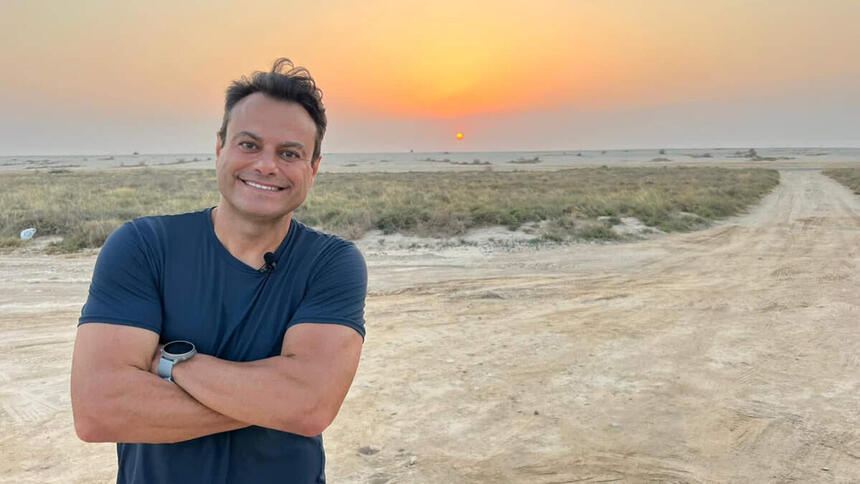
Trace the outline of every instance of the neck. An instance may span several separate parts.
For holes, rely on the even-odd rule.
[[[224,204],[223,199],[221,204],[212,210],[211,216],[216,236],[223,246],[235,257],[252,268],[261,267],[265,262],[263,255],[268,252],[275,252],[287,234],[291,220],[291,213],[277,220],[251,220],[232,211],[229,204]]]

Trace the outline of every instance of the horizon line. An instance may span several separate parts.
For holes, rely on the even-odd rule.
[[[860,149],[858,145],[822,145],[812,146],[776,145],[764,146],[744,145],[742,146],[717,146],[695,147],[666,147],[604,148],[535,149],[487,150],[471,150],[467,151],[453,150],[439,150],[417,151],[410,150],[388,151],[334,151],[324,152],[320,155],[370,154],[440,153],[444,154],[459,153],[500,153],[521,152],[525,153],[538,152],[618,152],[662,150],[728,150],[733,149],[737,150],[748,149]],[[15,154],[0,154],[2,158],[21,157],[35,157],[56,156],[60,157],[135,156],[164,156],[187,155],[203,155],[212,156],[215,152],[205,151],[198,152],[186,151],[176,152],[150,153],[137,152],[127,153],[111,152],[76,154],[37,153]]]

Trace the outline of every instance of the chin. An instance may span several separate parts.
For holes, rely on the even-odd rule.
[[[262,204],[257,201],[249,201],[237,200],[234,202],[228,202],[234,212],[249,220],[258,221],[276,221],[292,213],[279,206],[273,206],[269,204]]]
[[[250,219],[258,221],[267,221],[276,222],[291,214],[293,212],[286,212],[282,210],[243,210],[243,213]]]

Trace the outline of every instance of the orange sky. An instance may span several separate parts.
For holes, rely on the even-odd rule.
[[[323,89],[332,125],[323,150],[360,151],[424,149],[553,149],[704,144],[717,145],[736,142],[782,144],[860,144],[860,137],[844,126],[857,123],[860,100],[860,2],[845,0],[659,0],[405,1],[255,2],[158,0],[151,2],[4,2],[0,9],[0,103],[0,154],[39,152],[102,152],[136,149],[142,151],[208,151],[220,116],[223,90],[232,78],[265,67],[277,56],[287,56],[310,69]],[[665,126],[662,130],[635,128],[644,123]],[[458,130],[468,135],[459,145],[453,138]],[[769,111],[778,128],[768,129]],[[796,120],[786,128],[786,115]]]

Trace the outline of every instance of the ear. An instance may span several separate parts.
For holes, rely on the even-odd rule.
[[[320,155],[313,166],[313,170],[312,174],[313,178],[315,178],[317,174],[322,160],[322,156]]]
[[[222,142],[220,133],[216,133],[216,146],[215,150],[216,156],[216,160],[220,155],[223,143]]]

